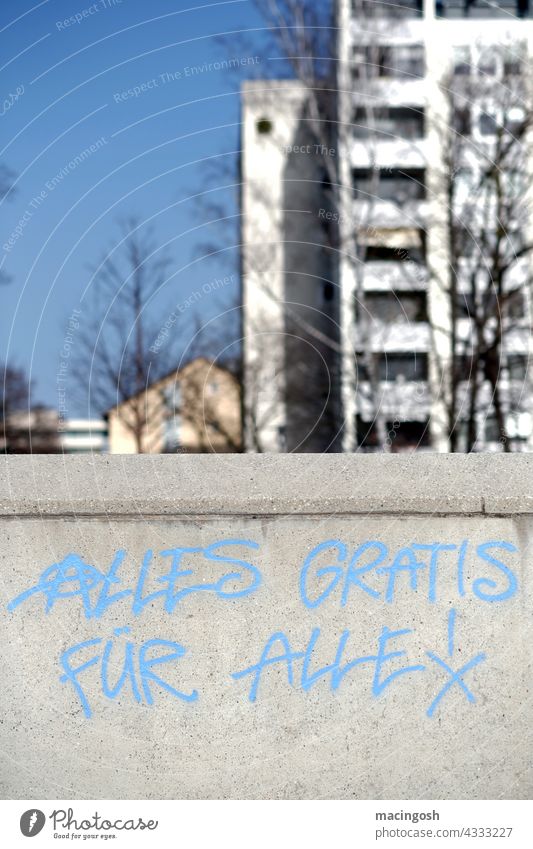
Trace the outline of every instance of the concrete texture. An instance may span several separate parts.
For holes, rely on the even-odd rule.
[[[381,457],[309,456],[261,457],[5,458],[0,489],[2,544],[2,658],[0,792],[3,798],[531,798],[533,792],[531,679],[533,604],[531,589],[533,464],[529,457]],[[164,550],[191,547],[175,570],[173,592],[197,587],[174,601],[160,594],[135,611],[133,591],[95,612],[103,583],[88,584],[87,595],[56,598],[47,613],[45,593],[34,593],[8,611],[7,604],[38,583],[44,569],[59,563],[74,553],[104,576],[121,550],[107,596],[137,588],[139,599],[168,589],[171,558]],[[183,645],[186,655],[150,668],[178,692],[199,697],[190,703],[148,680],[151,706],[142,682],[138,647],[153,638]],[[71,666],[98,658],[77,677],[93,716],[86,718],[79,693],[70,681],[62,681],[61,655],[70,647],[96,638],[102,641],[72,653]],[[282,632],[269,658],[293,651],[293,660],[274,663],[262,670],[253,702],[254,673],[232,676],[256,665],[270,636]],[[128,640],[135,685],[128,674],[116,699],[104,693],[120,681]],[[247,595],[234,595],[253,585],[257,575],[249,566],[216,560],[214,554],[250,563],[261,575],[261,584]],[[432,569],[430,552],[413,547],[437,543],[456,547],[442,552]],[[301,589],[302,567],[313,548],[325,541],[338,541],[313,557]],[[379,542],[354,561],[350,579],[348,563],[364,541]],[[454,673],[478,658],[475,663],[436,700]],[[404,632],[383,643],[379,662],[379,642],[385,628]],[[138,587],[143,562],[149,565],[145,585]],[[62,594],[78,588],[73,580],[58,587]],[[480,545],[497,542],[508,547],[479,549]],[[106,650],[108,678],[100,675]],[[229,541],[225,547],[208,549],[214,542]],[[398,571],[392,583],[390,567],[396,561]],[[372,568],[377,551],[383,559]]]
[[[289,455],[101,456],[88,457],[39,455],[33,457],[20,455],[0,458],[0,514],[83,515],[145,513],[155,515],[212,514],[216,515],[306,513],[475,513],[498,514],[533,512],[533,455],[323,455],[293,454]]]

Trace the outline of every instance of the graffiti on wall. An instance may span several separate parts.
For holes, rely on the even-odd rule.
[[[475,544],[463,539],[459,544],[416,542],[392,551],[383,541],[367,540],[354,547],[338,539],[328,539],[313,547],[295,569],[294,606],[312,613],[326,606],[343,608],[363,603],[383,610],[383,618],[406,593],[429,605],[445,604],[443,623],[447,652],[438,654],[433,646],[419,647],[414,628],[381,626],[368,636],[368,646],[356,646],[349,629],[333,636],[313,626],[305,645],[293,645],[285,629],[272,632],[259,646],[244,646],[242,668],[227,670],[228,684],[239,689],[239,696],[254,704],[262,696],[262,681],[272,667],[282,668],[288,687],[307,692],[325,681],[332,693],[341,689],[344,681],[362,667],[371,668],[371,698],[381,698],[402,678],[435,675],[435,694],[425,713],[430,720],[453,696],[474,704],[476,697],[471,681],[473,670],[488,660],[484,651],[458,657],[462,615],[457,604],[466,596],[479,605],[501,605],[518,594],[517,576],[509,564],[518,551],[514,544],[496,539]],[[129,555],[123,548],[115,552],[107,569],[99,569],[74,552],[44,569],[35,583],[11,600],[7,607],[14,616],[22,605],[43,603],[45,615],[53,615],[64,605],[79,605],[86,620],[102,620],[111,609],[124,608],[133,619],[157,610],[158,615],[174,615],[193,597],[207,593],[221,605],[269,591],[268,580],[255,563],[262,546],[252,539],[220,539],[206,546],[147,550],[141,558],[134,585],[128,586],[120,573]],[[168,638],[155,637],[137,645],[130,637],[130,625],[113,629],[111,638],[92,637],[65,648],[58,659],[60,682],[71,686],[86,717],[92,717],[91,692],[95,680],[106,698],[113,700],[124,694],[138,703],[154,704],[154,693],[161,691],[181,703],[198,703],[203,695],[193,682],[184,682],[181,690],[167,681],[164,670],[189,654],[187,646]],[[330,662],[320,667],[316,660],[321,640],[332,647]],[[117,653],[122,652],[118,679],[116,673]],[[445,599],[442,590],[444,582],[448,590]]]

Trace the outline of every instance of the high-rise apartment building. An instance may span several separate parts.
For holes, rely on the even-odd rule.
[[[528,364],[531,347],[530,295],[532,220],[529,65],[533,49],[533,6],[525,0],[462,0],[382,2],[378,0],[337,0],[336,82],[326,81],[311,92],[308,81],[257,81],[244,85],[242,178],[245,420],[247,450],[437,450],[532,450],[533,397]]]

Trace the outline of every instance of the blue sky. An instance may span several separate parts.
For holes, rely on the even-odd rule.
[[[171,240],[169,250],[175,275],[156,306],[164,317],[175,303],[232,269],[225,260],[199,259],[198,244],[216,234],[204,231],[186,232],[201,223],[190,196],[209,185],[208,158],[239,150],[239,78],[273,73],[266,59],[240,72],[204,68],[212,62],[260,53],[262,23],[249,0],[209,3],[198,0],[94,0],[47,0],[31,3],[26,0],[3,0],[0,9],[0,37],[3,41],[1,162],[16,175],[15,191],[2,201],[0,255],[11,282],[1,287],[2,359],[25,367],[35,381],[35,400],[56,405],[56,373],[71,310],[81,309],[81,323],[89,312],[85,292],[93,268],[119,237],[117,221],[131,215],[153,223],[158,244]],[[236,283],[212,298],[203,298],[194,308],[203,319],[220,310],[236,293]],[[222,45],[220,33],[253,29],[249,51]],[[93,144],[97,148],[73,169],[67,164]],[[136,96],[127,91],[145,84],[145,90]]]

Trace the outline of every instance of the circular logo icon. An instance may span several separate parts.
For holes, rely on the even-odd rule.
[[[45,824],[46,818],[44,813],[37,809],[30,809],[23,813],[20,819],[20,828],[23,835],[27,837],[32,837],[38,834],[43,828]]]

